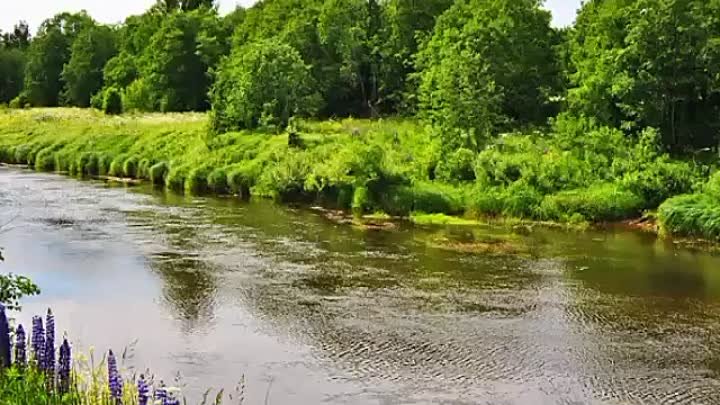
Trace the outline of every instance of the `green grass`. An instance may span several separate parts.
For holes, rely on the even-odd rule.
[[[60,109],[0,110],[0,162],[28,164],[38,170],[63,172],[78,176],[108,175],[146,180],[156,186],[187,193],[233,194],[246,198],[253,196],[320,204],[328,207],[351,210],[358,215],[377,212],[406,217],[418,211],[430,215],[425,221],[441,221],[439,214],[470,218],[506,218],[573,223],[613,221],[638,216],[643,210],[654,209],[666,198],[691,191],[699,176],[692,165],[647,151],[647,141],[630,139],[619,131],[596,127],[585,121],[564,121],[544,133],[503,135],[479,154],[465,149],[444,154],[436,132],[416,121],[407,119],[300,121],[295,125],[301,141],[288,143],[288,136],[246,131],[209,136],[205,114],[155,114],[108,116],[92,110],[58,108]]]

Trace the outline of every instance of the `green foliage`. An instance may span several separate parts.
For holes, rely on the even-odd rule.
[[[461,148],[449,154],[450,155],[439,162],[435,170],[435,177],[439,180],[451,183],[459,181],[470,181],[475,180],[475,162],[477,155],[469,149]]]
[[[663,203],[658,210],[658,218],[661,228],[662,233],[669,235],[674,235],[696,237],[703,238],[714,241],[720,241],[720,206],[716,197],[706,194],[699,194],[684,195],[672,198]]]
[[[546,117],[544,109],[548,102],[548,98],[557,82],[557,66],[552,49],[552,31],[550,27],[551,14],[542,9],[537,0],[458,0],[439,18],[432,36],[418,54],[420,110],[423,116],[440,127],[440,135],[446,147],[452,150],[463,147],[478,151],[496,131],[508,128],[510,124],[543,123]]]
[[[661,130],[663,144],[676,150],[717,145],[717,129],[720,124],[717,79],[720,54],[716,39],[720,33],[720,4],[713,1],[629,0],[597,1],[586,2],[580,12],[576,26],[572,33],[570,46],[575,73],[571,76],[575,87],[569,93],[570,108],[580,114],[596,117],[603,123],[635,130],[650,126]]]
[[[278,42],[266,41],[250,44],[233,52],[232,56],[225,61],[220,68],[216,82],[210,95],[213,104],[212,119],[212,127],[219,132],[235,129],[256,128],[262,124],[285,128],[291,116],[313,113],[317,106],[316,97],[306,85],[310,80],[308,68],[303,62],[299,54],[292,47]]]
[[[103,107],[103,111],[105,114],[114,115],[123,113],[122,97],[120,90],[114,87],[110,87],[104,91]]]
[[[91,97],[103,87],[103,69],[110,58],[116,54],[115,33],[110,27],[93,25],[80,32],[72,44],[68,63],[64,67],[62,76],[65,86],[63,97],[67,104],[83,107],[91,106]]]
[[[644,201],[640,197],[613,184],[598,184],[585,189],[569,190],[545,197],[539,209],[540,216],[545,219],[563,221],[568,221],[573,214],[579,214],[586,220],[595,222],[602,221],[611,221],[635,217],[640,214],[644,206]]]
[[[123,163],[123,168],[122,173],[124,177],[131,178],[136,178],[138,173],[138,159],[134,156],[127,158]]]
[[[26,59],[24,52],[18,49],[7,49],[0,47],[0,104],[10,103],[14,99],[19,96],[23,88],[24,74]],[[11,108],[20,108],[24,105],[19,103]]]
[[[27,51],[27,61],[24,82],[24,91],[30,103],[34,106],[57,106],[63,101],[61,95],[63,89],[65,85],[62,76],[63,70],[71,55],[71,47],[79,33],[95,24],[85,12],[75,14],[65,13],[59,14],[43,22],[38,32]]]
[[[166,162],[161,162],[154,165],[150,168],[149,175],[152,184],[157,185],[163,185],[165,182],[165,178],[168,172],[168,166]]]
[[[209,173],[207,178],[208,190],[218,194],[224,194],[229,191],[229,187],[227,178],[228,176],[224,168],[218,168]]]
[[[19,300],[24,297],[36,295],[40,293],[40,289],[29,278],[22,276],[11,274],[0,274],[0,303],[1,303],[11,310],[19,310],[20,308]],[[0,254],[0,261],[4,260]]]

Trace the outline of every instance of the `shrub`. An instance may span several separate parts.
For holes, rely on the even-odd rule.
[[[103,106],[104,102],[105,94],[103,91],[99,91],[91,97],[90,102],[90,107],[97,110],[103,110]]]
[[[75,164],[75,173],[82,175],[97,175],[99,172],[98,158],[96,154],[92,153],[85,152],[80,154]]]
[[[580,214],[589,221],[608,221],[624,219],[639,215],[644,205],[642,198],[629,191],[623,189],[616,185],[607,183],[596,185],[588,188],[565,191],[552,195],[546,196],[539,209],[540,216],[544,219],[565,221],[573,214]]]
[[[165,183],[165,178],[168,173],[168,166],[166,162],[161,162],[152,166],[149,170],[149,177],[153,185],[161,185]]]
[[[134,156],[127,158],[123,163],[123,168],[122,172],[125,177],[130,178],[137,178],[138,170],[138,159]]]
[[[440,161],[436,167],[435,172],[436,178],[439,180],[448,182],[469,181],[475,180],[475,173],[474,169],[476,154],[470,150],[465,148],[461,148],[449,154],[446,158]]]
[[[119,155],[112,160],[109,169],[108,173],[110,176],[121,177],[124,175],[124,163],[127,157],[123,155]]]
[[[352,202],[351,206],[352,210],[356,215],[360,215],[370,210],[371,206],[369,191],[367,187],[361,186],[354,189],[352,198]]]
[[[229,190],[227,178],[227,174],[224,168],[219,168],[214,170],[209,174],[207,178],[207,182],[209,190],[215,193],[222,194],[226,194]]]
[[[250,197],[250,190],[255,186],[257,179],[260,175],[261,171],[261,167],[259,165],[252,162],[246,162],[227,169],[227,181],[230,192],[244,198]]]
[[[130,84],[124,91],[123,96],[123,111],[154,111],[151,91],[143,79],[137,79]]]
[[[692,189],[697,177],[695,173],[689,164],[682,162],[674,162],[664,159],[660,159],[644,165],[638,170],[627,173],[620,183],[626,188],[642,198],[645,202],[645,208],[653,208],[657,207],[664,201],[669,198],[677,195],[689,193]]]
[[[42,149],[36,156],[35,161],[35,169],[41,171],[53,171],[55,168],[55,151],[50,147]]]
[[[190,170],[188,175],[185,180],[184,187],[184,191],[189,194],[198,194],[202,193],[207,192],[209,188],[208,177],[210,173],[210,169],[207,167],[201,167]]]
[[[380,197],[380,209],[391,215],[400,216],[406,216],[413,212],[453,214],[461,214],[464,210],[464,196],[462,190],[441,183],[419,182],[409,186],[403,185],[392,186],[383,191]]]
[[[104,93],[103,104],[103,109],[104,113],[110,115],[115,115],[123,113],[122,98],[121,91],[115,87],[111,87],[106,89]]]
[[[25,144],[19,146],[14,149],[13,158],[13,162],[19,164],[27,164],[29,155],[31,150],[32,149],[30,145]]]
[[[113,160],[112,155],[102,153],[98,155],[98,175],[104,176],[109,174],[111,164]]]
[[[679,196],[669,199],[660,206],[658,212],[658,218],[662,234],[701,237],[711,240],[720,241],[720,205],[716,197],[705,194],[692,194]]]
[[[19,95],[11,100],[8,106],[13,109],[21,109],[26,108],[29,104],[29,100],[26,94],[22,93]]]
[[[311,113],[317,110],[318,98],[308,85],[311,80],[309,69],[296,49],[289,45],[274,41],[261,41],[248,44],[235,50],[220,66],[215,84],[212,89],[210,95],[213,108],[211,116],[213,130],[220,132],[236,129],[255,128],[261,125],[276,125],[282,129],[286,126],[291,116]]]
[[[150,167],[152,166],[152,162],[147,158],[142,158],[138,164],[137,169],[137,178],[142,179],[149,179],[150,172]]]
[[[166,186],[168,189],[180,192],[184,191],[186,177],[187,177],[190,170],[187,166],[173,166],[168,172],[166,179]]]

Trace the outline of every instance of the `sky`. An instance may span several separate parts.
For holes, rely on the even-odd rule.
[[[0,30],[9,31],[20,19],[28,22],[33,33],[44,19],[48,18],[59,12],[66,11],[76,12],[84,9],[95,19],[104,23],[117,23],[122,21],[129,15],[141,13],[154,4],[156,0],[0,0]],[[581,0],[546,0],[546,7],[553,12],[554,24],[558,26],[570,25],[574,19],[576,10],[580,4]],[[238,4],[249,7],[255,0],[219,0],[221,12],[226,12],[231,10]]]

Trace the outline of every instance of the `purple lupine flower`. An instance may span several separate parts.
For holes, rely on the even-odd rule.
[[[5,306],[0,303],[0,368],[9,368],[11,364],[11,359],[10,334],[9,325],[6,313]]]
[[[150,397],[149,389],[149,385],[145,379],[144,375],[141,374],[139,379],[137,383],[138,395],[138,405],[147,405]]]
[[[66,393],[69,391],[70,383],[71,361],[71,348],[67,340],[68,339],[64,339],[62,344],[59,349],[58,370],[58,385],[60,393]]]
[[[46,319],[45,342],[44,359],[45,361],[44,368],[51,381],[55,371],[55,321],[51,310],[48,308]]]
[[[122,398],[123,386],[123,382],[118,370],[117,363],[114,353],[110,349],[108,357],[108,381],[111,398],[113,398],[119,402]]]
[[[167,389],[166,388],[165,384],[161,381],[159,386],[155,391],[155,402],[158,403],[158,402],[163,405],[167,405],[168,397]]]
[[[16,329],[15,338],[15,364],[17,367],[22,368],[26,365],[27,361],[27,353],[26,355],[27,344],[26,335],[23,327],[20,323]]]
[[[35,362],[36,366],[40,369],[44,369],[45,361],[44,351],[45,349],[45,335],[44,331],[42,318],[38,316],[34,316],[32,320],[32,331],[31,344]]]

